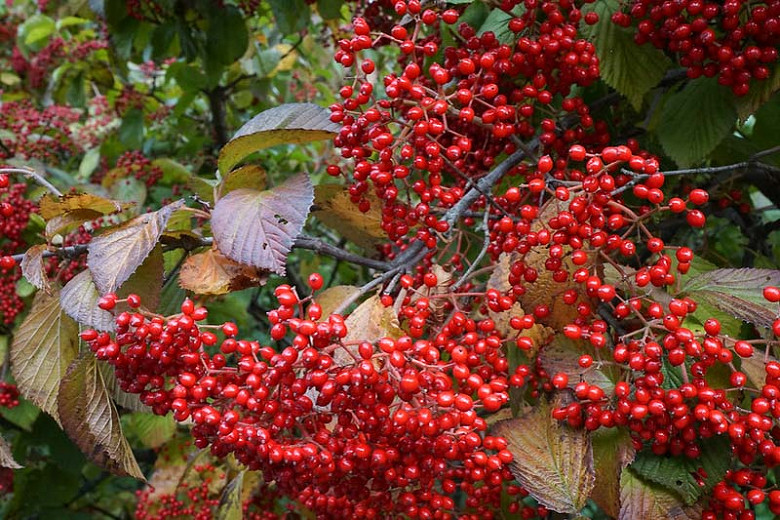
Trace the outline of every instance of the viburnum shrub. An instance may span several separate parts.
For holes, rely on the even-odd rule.
[[[25,436],[48,430],[37,409],[50,415],[91,462],[77,478],[102,470],[150,482],[134,494],[136,518],[319,518],[522,519],[559,517],[751,519],[780,515],[780,358],[780,271],[776,269],[778,205],[778,3],[508,0],[499,4],[397,0],[332,6],[320,1],[311,20],[309,3],[243,1],[187,6],[174,2],[108,2],[97,13],[58,11],[53,2],[0,12],[9,20],[20,20],[14,53],[39,56],[68,38],[92,43],[76,62],[99,55],[114,61],[90,80],[72,80],[64,94],[58,78],[74,73],[69,60],[50,81],[62,99],[4,100],[0,179],[0,289],[9,348],[0,389],[0,464],[24,476],[4,486],[8,514],[23,514],[35,476],[57,463]],[[74,490],[57,507],[129,515],[130,508]],[[300,66],[321,77],[326,88],[305,90],[319,103],[297,103]],[[302,31],[297,43],[281,36]]]

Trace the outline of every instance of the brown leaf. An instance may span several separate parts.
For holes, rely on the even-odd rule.
[[[630,436],[626,430],[617,428],[606,429],[602,428],[590,433],[594,459],[594,467],[596,478],[595,485],[589,497],[602,508],[607,515],[614,518],[618,517],[620,506],[620,479],[623,469],[632,462],[636,454]]]
[[[88,246],[87,264],[99,293],[104,294],[116,291],[136,270],[155,247],[172,213],[182,207],[184,202],[180,200],[166,206],[155,212],[145,214],[135,218],[92,239]]]
[[[322,314],[323,319],[327,319],[342,303],[355,295],[360,289],[355,286],[340,285],[336,286],[332,286],[315,294],[314,300],[321,306]]]
[[[42,197],[40,201],[40,214],[43,219],[47,221],[55,217],[79,210],[89,210],[97,213],[101,215],[105,215],[121,211],[127,207],[127,205],[116,201],[88,193],[83,193],[79,194],[68,194],[57,197],[50,195]]]
[[[24,467],[19,464],[14,459],[11,451],[11,447],[6,440],[6,439],[0,436],[0,467],[14,469],[18,469]]]
[[[41,291],[36,293],[31,309],[14,336],[10,352],[11,369],[21,394],[53,417],[58,420],[58,412],[57,397],[61,381],[69,365],[77,357],[79,340],[77,324],[61,310],[59,299],[59,292],[55,288],[50,296]]]
[[[248,164],[231,171],[224,175],[221,184],[220,193],[224,195],[233,190],[245,188],[259,190],[264,190],[267,185],[267,173],[262,167],[252,164]]]
[[[98,307],[100,295],[89,270],[84,270],[69,281],[63,288],[60,295],[60,302],[63,309],[69,316],[81,324],[97,330],[110,331],[114,330],[114,314],[103,310]],[[162,285],[164,264],[162,251],[161,247],[155,247],[140,266],[122,286],[117,292],[119,297],[124,298],[133,292],[141,297],[144,308],[155,310],[159,302]],[[127,309],[126,304],[118,304],[116,312],[120,312]]]
[[[591,346],[589,342],[582,340],[572,340],[558,334],[551,343],[542,348],[539,354],[539,362],[551,376],[559,372],[566,373],[569,377],[569,387],[573,388],[581,380],[600,387],[608,394],[612,392],[619,375],[618,369],[612,365],[606,365],[600,368],[596,362],[590,368],[582,368],[579,364],[579,358],[584,354],[589,354],[597,360],[595,348]]]
[[[267,273],[262,270],[230,260],[215,249],[210,249],[205,252],[189,256],[182,265],[179,275],[179,285],[184,289],[203,295],[217,295],[240,290],[250,287],[261,286],[267,281]]]
[[[531,412],[515,419],[498,422],[491,431],[495,434],[504,437],[508,442],[508,448],[514,456],[514,461],[510,465],[510,469],[517,480],[539,503],[552,510],[563,513],[577,513],[584,507],[595,482],[593,455],[589,436],[585,430],[574,430],[561,425],[552,417],[550,404],[543,401]]]
[[[364,213],[359,210],[358,206],[351,201],[349,193],[342,185],[325,184],[315,186],[315,217],[326,225],[337,231],[346,239],[368,250],[372,250],[387,239],[387,235],[382,228],[381,201],[371,191],[363,196],[370,202],[370,208],[368,212]]]
[[[48,250],[48,244],[38,244],[30,247],[25,253],[21,263],[21,268],[23,276],[35,287],[49,293],[51,292],[50,284],[46,273],[43,253]]]
[[[234,190],[218,201],[212,213],[211,225],[216,245],[223,254],[234,261],[274,272],[281,275],[285,273],[286,259],[296,237],[301,232],[313,200],[313,188],[307,174],[301,173],[292,177],[282,184],[269,190],[261,191],[245,189]]]
[[[311,103],[288,103],[270,109],[260,113],[242,126],[220,152],[218,163],[219,170],[224,174],[249,155],[262,149],[281,144],[301,144],[331,138],[340,130],[339,126],[330,121],[330,111]]]
[[[138,465],[128,442],[123,433],[118,413],[112,402],[101,373],[98,369],[97,360],[90,352],[71,363],[59,391],[58,407],[63,429],[89,459],[113,474],[145,479]]]
[[[68,212],[64,214],[56,216],[46,222],[45,233],[47,237],[52,237],[58,234],[65,234],[86,222],[92,221],[104,215],[96,210],[82,209]]]
[[[659,485],[645,481],[629,468],[624,468],[620,477],[620,503],[619,520],[698,520],[702,512],[695,507],[687,507],[675,494]]]
[[[348,332],[342,341],[353,355],[357,356],[359,342],[367,341],[373,343],[384,337],[391,337],[396,339],[405,334],[400,327],[398,318],[392,307],[386,307],[382,304],[378,295],[374,295],[363,302],[346,318],[345,323]],[[336,349],[333,358],[337,365],[345,366],[354,362],[354,358],[344,349]]]

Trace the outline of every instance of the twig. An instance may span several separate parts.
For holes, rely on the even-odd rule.
[[[295,241],[293,246],[297,248],[311,250],[317,253],[324,254],[340,260],[382,271],[385,271],[391,268],[390,264],[384,261],[368,258],[352,253],[316,238],[305,236],[300,236]]]
[[[488,222],[488,212],[485,212],[482,228],[484,232],[484,241],[483,246],[474,260],[463,274],[451,287],[451,291],[457,291],[460,287],[471,275],[486,254],[490,244],[490,234]]]
[[[11,167],[9,168],[0,168],[0,173],[9,174],[17,173],[31,179],[48,190],[54,195],[60,197],[64,194],[48,181],[38,172],[32,168],[24,167]]]

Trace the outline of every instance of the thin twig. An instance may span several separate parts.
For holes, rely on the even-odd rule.
[[[483,223],[481,227],[484,232],[484,241],[483,246],[474,260],[463,274],[451,287],[451,291],[457,291],[460,287],[471,275],[486,254],[490,244],[490,234],[488,220],[488,212],[485,212]]]
[[[44,176],[32,168],[24,167],[8,167],[4,168],[0,168],[0,173],[7,174],[12,174],[16,173],[21,174],[30,179],[31,179],[48,190],[54,195],[58,197],[64,196],[62,192],[43,177]]]

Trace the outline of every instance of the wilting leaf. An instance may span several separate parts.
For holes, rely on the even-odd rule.
[[[73,441],[89,459],[114,474],[131,476],[144,480],[143,474],[122,431],[119,416],[112,402],[101,373],[98,369],[97,360],[90,352],[72,362],[62,383],[59,394],[59,411],[62,427]]]
[[[322,317],[325,319],[332,314],[334,310],[338,308],[343,302],[352,297],[360,290],[355,286],[340,285],[330,287],[316,294],[314,300],[321,306],[322,312]]]
[[[84,270],[72,278],[62,289],[60,296],[60,302],[63,309],[69,316],[81,324],[97,330],[108,331],[114,330],[114,314],[99,308],[98,303],[100,296],[89,270]],[[123,298],[132,293],[141,296],[143,306],[152,310],[156,309],[159,302],[163,275],[163,254],[160,247],[156,247],[140,266],[122,286],[117,293],[119,297]],[[121,312],[126,304],[119,304],[117,310]]]
[[[690,459],[684,456],[660,456],[648,451],[639,452],[631,466],[633,471],[644,479],[660,485],[681,498],[688,505],[692,505],[703,495],[710,491],[718,481],[722,479],[731,462],[731,457],[728,437],[715,437],[701,441],[701,455],[696,459]],[[699,469],[703,469],[707,477],[695,476]],[[705,485],[700,485],[700,479]]]
[[[701,516],[685,506],[675,494],[656,484],[646,481],[640,477],[629,467],[622,471],[620,479],[620,505],[619,520],[697,520]]]
[[[35,287],[49,293],[50,291],[50,284],[46,273],[43,253],[48,250],[47,244],[38,244],[30,247],[25,253],[21,263],[21,268],[23,276]]]
[[[381,225],[382,220],[381,211],[381,202],[372,192],[363,196],[370,202],[370,210],[364,213],[359,210],[358,205],[352,202],[348,191],[342,185],[326,184],[315,186],[315,207],[314,216],[323,223],[337,231],[346,239],[366,249],[370,250],[385,240],[387,236]]]
[[[617,517],[620,509],[620,478],[623,469],[632,462],[635,456],[635,451],[630,436],[626,430],[617,428],[606,429],[602,428],[590,433],[592,445],[596,478],[595,484],[590,496],[610,517]]]
[[[61,381],[68,367],[78,354],[78,325],[60,309],[59,291],[53,290],[51,295],[41,292],[37,292],[29,313],[14,336],[10,352],[11,369],[20,391],[23,395],[46,412],[58,419],[57,395]]]
[[[225,174],[221,183],[221,192],[223,196],[232,190],[244,188],[259,190],[264,190],[267,185],[267,173],[263,168],[257,165],[249,164],[240,167]]]
[[[171,414],[162,416],[147,412],[136,412],[128,415],[124,418],[128,436],[136,437],[142,444],[148,448],[158,448],[170,440],[173,436],[176,430],[176,424]]]
[[[229,142],[222,148],[218,161],[219,170],[224,174],[249,155],[261,149],[282,144],[299,144],[331,138],[339,131],[339,126],[330,121],[330,112],[326,109],[310,103],[290,103],[278,106],[260,113],[242,126]]]
[[[163,207],[157,211],[139,216],[101,235],[97,236],[89,243],[87,263],[98,291],[101,295],[116,291],[136,270],[155,247],[172,213],[183,206],[183,201],[178,201]]]
[[[127,205],[119,202],[88,193],[83,193],[79,194],[67,194],[60,197],[55,197],[51,195],[44,196],[40,201],[40,215],[47,221],[55,217],[76,211],[87,210],[103,215],[121,211],[127,207]]]
[[[385,307],[381,302],[379,296],[375,295],[363,302],[344,320],[348,331],[342,341],[353,355],[357,357],[358,343],[365,341],[373,343],[384,337],[400,338],[404,333],[400,327],[398,319],[392,307]],[[334,351],[333,357],[337,365],[345,365],[353,363],[355,359],[343,347]]]
[[[563,513],[577,513],[584,507],[595,481],[593,454],[589,436],[585,430],[574,430],[561,425],[552,417],[550,404],[543,402],[531,412],[518,418],[499,422],[494,427],[492,432],[505,438],[508,442],[508,448],[515,457],[509,468],[517,480],[539,503],[552,510]]]
[[[241,471],[227,485],[223,491],[218,508],[216,518],[219,520],[241,520],[243,516],[242,502],[243,490],[243,483],[245,472]]]
[[[572,389],[581,379],[602,388],[607,394],[611,393],[620,374],[618,369],[613,365],[609,364],[599,368],[596,363],[588,368],[582,368],[579,364],[579,359],[584,353],[596,357],[596,350],[585,340],[571,340],[560,334],[540,351],[539,358],[541,364],[551,376],[559,372],[566,373],[569,377],[569,385]]]
[[[780,285],[780,270],[742,268],[740,269],[717,269],[703,273],[688,279],[683,287],[682,291],[695,299],[700,299],[728,314],[744,321],[766,328],[771,328],[778,307],[764,299],[762,291],[765,286],[772,285]]]
[[[0,467],[14,469],[18,469],[23,467],[15,461],[11,452],[11,447],[5,439],[0,435]]]
[[[210,249],[204,252],[188,257],[182,265],[179,275],[179,283],[182,288],[203,295],[217,295],[262,285],[266,282],[268,273],[254,267],[238,263],[228,258],[216,250]]]
[[[313,188],[307,175],[303,173],[295,176],[275,188],[263,191],[240,189],[231,192],[217,202],[213,211],[211,225],[217,247],[227,257],[237,262],[268,270],[284,275],[286,259],[295,239],[302,229],[313,200]]]
[[[57,234],[65,234],[86,222],[92,221],[104,215],[100,212],[88,209],[82,209],[68,212],[54,217],[46,222],[45,233],[47,237],[52,237]]]

